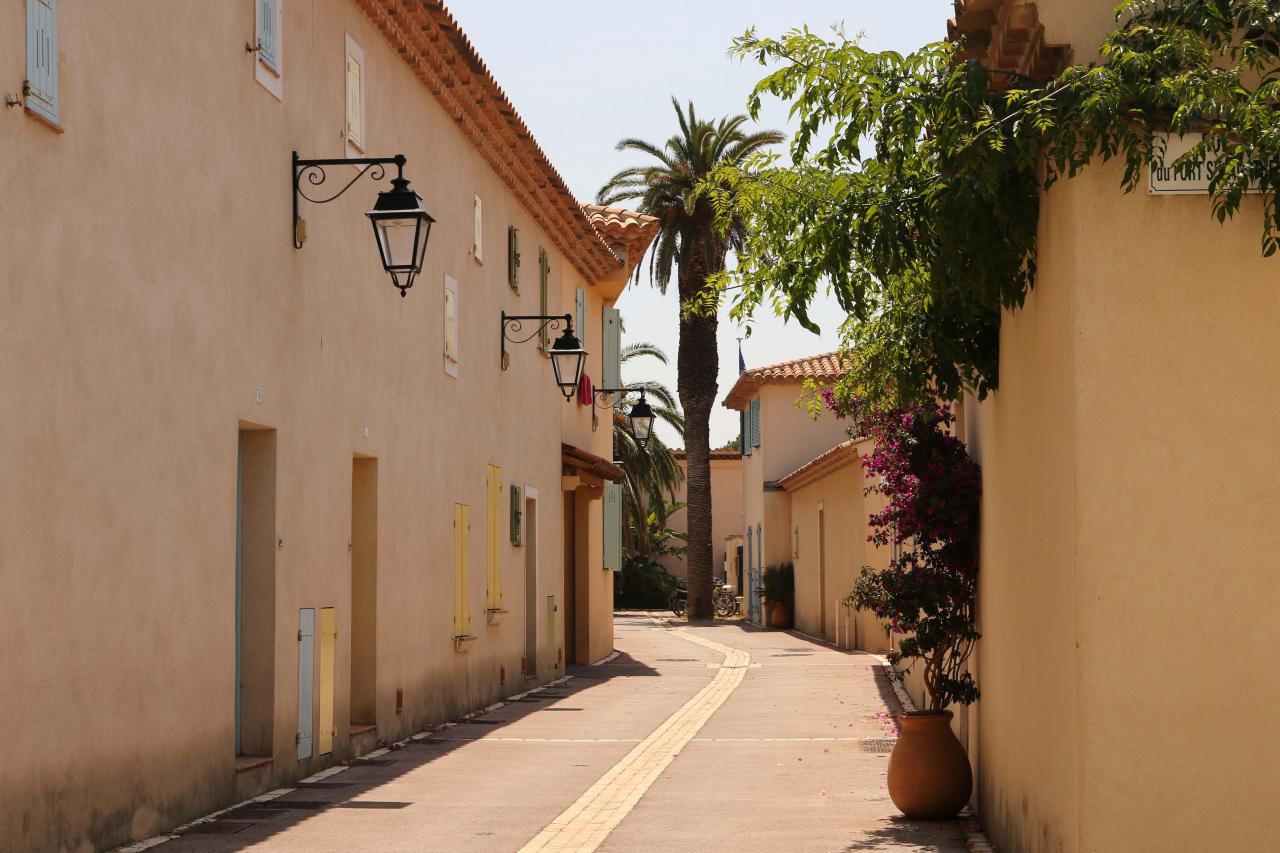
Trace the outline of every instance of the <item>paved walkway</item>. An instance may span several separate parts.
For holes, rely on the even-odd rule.
[[[965,835],[957,823],[913,823],[898,819],[883,787],[890,736],[883,715],[899,710],[892,689],[871,655],[840,652],[789,634],[754,630],[738,622],[675,629],[643,614],[623,614],[615,622],[617,658],[598,666],[572,668],[568,681],[265,802],[232,811],[154,849],[159,853],[194,851],[539,851],[659,851],[681,849],[740,851],[966,851]]]

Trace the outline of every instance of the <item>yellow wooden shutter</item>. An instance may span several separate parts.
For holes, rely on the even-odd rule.
[[[468,542],[470,525],[469,516],[469,506],[455,503],[454,524],[455,586],[454,607],[454,636],[466,636],[469,632],[469,606],[468,597],[469,574],[468,570],[469,550]]]
[[[320,609],[320,651],[319,672],[320,712],[319,729],[317,733],[318,753],[322,755],[332,752],[335,733],[336,733],[334,702],[336,641],[337,633],[336,610],[333,606]]]

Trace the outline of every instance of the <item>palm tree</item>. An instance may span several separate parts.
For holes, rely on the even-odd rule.
[[[746,116],[738,115],[713,121],[699,120],[691,102],[686,110],[673,98],[679,129],[662,147],[635,137],[620,140],[617,150],[634,151],[650,156],[657,162],[621,170],[600,189],[597,201],[602,204],[638,201],[638,211],[657,217],[661,224],[648,265],[651,281],[665,294],[675,266],[681,312],[676,385],[686,420],[685,444],[687,464],[689,615],[692,620],[713,618],[712,584],[712,521],[709,420],[718,390],[717,316],[714,310],[706,310],[709,277],[724,271],[727,251],[740,248],[744,235],[743,221],[732,221],[726,229],[719,228],[703,182],[717,167],[735,165],[763,147],[781,142],[784,136],[776,131],[745,132]]]
[[[646,520],[652,509],[669,504],[675,490],[685,477],[679,462],[656,433],[652,433],[645,447],[639,447],[630,431],[626,413],[624,409],[614,413],[614,458],[620,461],[624,470],[623,493],[624,530],[627,535],[627,551],[635,553],[647,550],[648,540],[634,533],[646,529]],[[665,385],[651,380],[623,383],[626,389],[644,391],[657,418],[672,426],[677,433],[683,435],[684,421],[678,410],[673,394]],[[664,351],[651,343],[631,343],[622,349],[620,360],[623,365],[640,358],[653,357],[665,365],[669,361]]]

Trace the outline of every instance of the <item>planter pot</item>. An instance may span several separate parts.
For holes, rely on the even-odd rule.
[[[890,756],[887,781],[890,798],[896,807],[907,817],[917,819],[940,819],[953,817],[968,803],[972,790],[972,775],[967,756],[951,729],[952,711],[937,712],[910,712],[899,716],[900,734]]]
[[[793,628],[793,609],[791,604],[780,602],[768,602],[768,624],[770,628],[782,630]]]

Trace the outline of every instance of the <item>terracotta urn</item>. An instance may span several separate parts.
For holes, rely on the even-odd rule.
[[[786,630],[793,627],[793,612],[791,604],[783,602],[770,602],[768,609],[768,624],[770,628],[782,630]]]
[[[972,790],[972,774],[967,755],[951,729],[952,711],[936,712],[909,712],[898,716],[900,733],[889,759],[887,784],[890,797],[895,806],[907,817],[915,819],[940,819],[953,817],[968,803]]]

